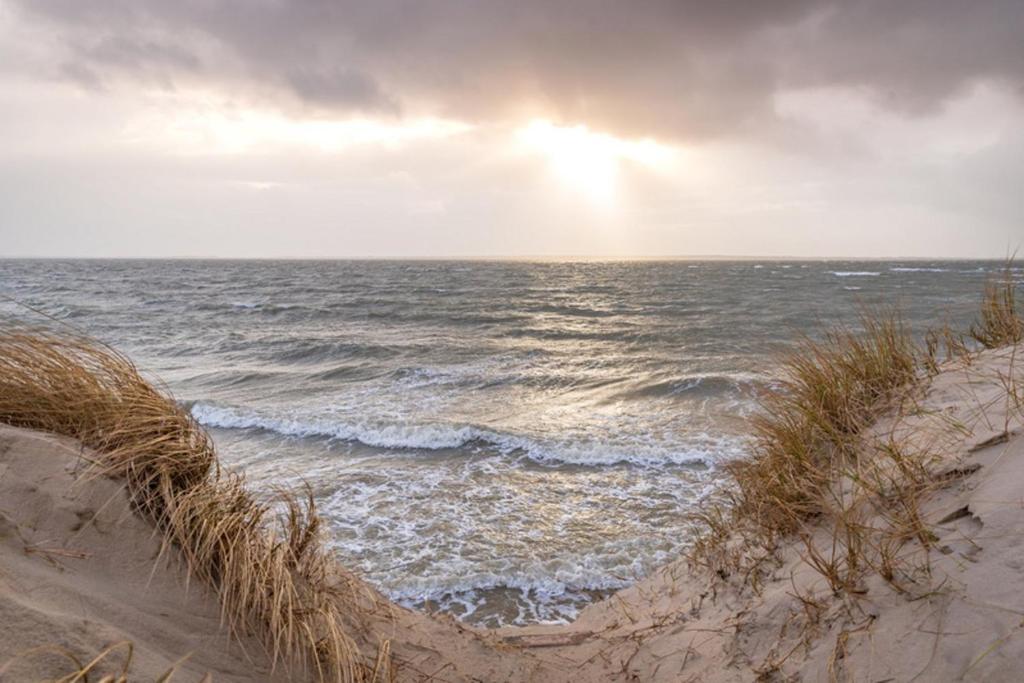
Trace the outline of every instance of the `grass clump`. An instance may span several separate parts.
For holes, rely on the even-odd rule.
[[[793,531],[801,522],[821,512],[821,492],[858,451],[858,435],[884,411],[897,390],[912,382],[917,377],[918,355],[914,343],[897,315],[874,318],[863,316],[861,334],[846,330],[831,331],[821,343],[805,338],[785,360],[783,377],[778,387],[762,400],[762,412],[755,420],[755,444],[752,458],[731,464],[729,470],[740,487],[734,513],[778,534]]]
[[[175,547],[187,564],[190,575],[209,584],[219,595],[223,620],[234,633],[252,632],[261,636],[273,661],[305,668],[318,679],[354,683],[376,679],[387,670],[387,662],[366,660],[344,626],[359,604],[359,585],[330,558],[320,541],[320,524],[311,495],[304,503],[282,493],[277,503],[256,501],[246,489],[242,476],[221,469],[210,437],[183,407],[142,377],[128,358],[106,346],[76,334],[10,326],[0,332],[0,421],[15,426],[47,431],[75,438],[95,453],[94,472],[124,479],[131,502],[163,532],[165,552]]]
[[[899,577],[930,572],[927,555],[934,538],[921,514],[922,497],[938,483],[926,464],[934,459],[934,446],[902,444],[895,436],[873,433],[881,415],[892,413],[894,430],[919,381],[937,374],[946,359],[971,364],[976,346],[947,327],[927,333],[920,348],[896,313],[862,315],[858,333],[844,328],[828,332],[820,342],[805,338],[783,360],[781,381],[762,399],[760,413],[754,420],[754,438],[751,456],[726,466],[735,484],[725,490],[726,504],[700,511],[696,521],[704,526],[689,554],[690,563],[711,569],[724,578],[739,572],[756,591],[759,567],[774,555],[781,537],[794,537],[803,545],[803,560],[823,576],[834,592],[858,592],[863,571],[873,570],[895,589],[903,592]],[[1008,266],[1002,277],[987,284],[978,321],[969,330],[968,336],[987,349],[1024,343],[1024,323],[1015,296],[1015,285]],[[903,547],[912,541],[923,553],[923,563],[910,567]],[[944,342],[945,360],[939,352]]]
[[[862,315],[860,332],[844,329],[832,330],[820,341],[805,338],[784,358],[781,382],[761,400],[761,412],[754,422],[755,437],[751,457],[728,464],[728,471],[735,483],[728,496],[727,508],[701,512],[705,528],[689,555],[692,563],[714,569],[722,578],[741,570],[750,583],[762,561],[772,556],[779,538],[796,533],[807,548],[806,559],[837,589],[852,582],[855,572],[865,565],[865,512],[857,488],[867,481],[862,472],[857,478],[858,486],[851,486],[850,473],[859,469],[862,449],[861,433],[899,399],[902,391],[917,380],[922,356],[898,314],[876,316]],[[829,529],[824,551],[814,539],[812,521]]]
[[[990,349],[1017,344],[1024,341],[1024,319],[1016,298],[1016,283],[1008,266],[1000,278],[989,281],[986,285],[981,306],[980,319],[969,328],[969,336],[986,348]]]

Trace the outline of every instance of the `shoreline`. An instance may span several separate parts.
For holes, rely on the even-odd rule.
[[[951,680],[953,670],[994,681],[1011,671],[1024,653],[1024,639],[1013,639],[1023,607],[1024,575],[1011,569],[1018,537],[1012,529],[1024,528],[1024,507],[999,498],[1024,486],[1024,420],[1006,396],[1006,378],[1024,378],[1012,349],[981,352],[971,364],[946,366],[931,382],[913,415],[885,417],[875,429],[893,430],[897,421],[907,437],[944,443],[944,456],[929,466],[948,483],[931,494],[925,509],[938,534],[931,572],[940,590],[911,599],[887,588],[876,576],[867,581],[857,609],[870,624],[859,632],[844,603],[807,564],[794,540],[784,544],[779,559],[758,593],[735,579],[710,582],[679,559],[609,599],[587,606],[573,624],[482,630],[393,606],[376,595],[376,605],[360,619],[363,637],[388,634],[397,680],[576,681],[660,680],[747,680],[775,656],[779,675],[799,673],[807,680],[828,680],[842,642],[842,667],[856,680],[875,680],[884,673],[898,680],[928,672],[927,680]],[[176,561],[152,563],[160,547],[150,527],[131,510],[121,485],[107,477],[79,480],[81,449],[73,440],[4,426],[0,430],[3,500],[18,503],[4,511],[4,582],[0,609],[7,619],[4,658],[45,642],[78,649],[83,657],[112,643],[130,639],[136,646],[130,670],[143,679],[190,653],[174,679],[215,671],[215,680],[275,680],[258,644],[244,638],[230,642],[219,625],[214,599],[195,583],[185,590],[186,576]],[[972,630],[937,636],[913,620],[970,622]],[[812,599],[820,613],[810,632],[795,626]],[[83,499],[100,512],[77,531],[70,530],[84,515]],[[123,618],[120,609],[139,615],[159,604],[165,616]],[[953,416],[970,431],[955,428],[935,415]]]

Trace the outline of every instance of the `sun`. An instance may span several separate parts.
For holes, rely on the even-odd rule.
[[[547,159],[553,173],[567,186],[579,192],[592,202],[600,206],[615,203],[621,162],[627,160],[655,169],[666,167],[672,156],[670,148],[650,140],[626,140],[608,134],[591,131],[587,126],[558,126],[546,120],[535,120],[518,131],[518,139],[529,150],[543,154]]]

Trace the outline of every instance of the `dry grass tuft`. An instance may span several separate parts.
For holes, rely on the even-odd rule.
[[[762,412],[754,422],[756,440],[752,458],[731,464],[730,471],[740,488],[735,513],[777,533],[791,533],[802,522],[822,512],[822,493],[857,453],[859,434],[889,406],[897,391],[916,379],[919,353],[899,318],[892,315],[879,318],[862,317],[862,334],[847,330],[831,331],[822,343],[805,339],[786,359],[783,379],[777,389],[762,399]]]
[[[989,281],[986,285],[980,311],[980,320],[970,327],[969,335],[986,348],[990,349],[1017,344],[1024,341],[1024,320],[1016,299],[1016,283],[1008,264],[1000,277]]]
[[[277,504],[257,501],[248,492],[240,475],[221,470],[210,436],[173,399],[143,378],[129,359],[110,348],[76,334],[10,327],[0,332],[0,422],[74,437],[97,454],[93,472],[125,479],[131,501],[164,534],[164,551],[175,547],[185,559],[190,575],[210,584],[219,595],[223,619],[234,633],[253,632],[261,636],[274,662],[309,670],[317,679],[354,683],[387,677],[388,665],[363,656],[343,626],[359,605],[359,585],[330,558],[321,544],[319,522],[311,496],[304,504],[282,493]]]
[[[941,485],[927,465],[936,459],[935,444],[905,445],[894,434],[922,379],[936,375],[945,361],[972,362],[976,346],[946,327],[927,333],[919,348],[896,314],[862,315],[860,333],[842,329],[828,333],[820,343],[806,338],[784,360],[782,382],[762,400],[751,457],[731,463],[727,468],[735,483],[726,493],[728,504],[706,508],[696,516],[703,529],[689,553],[690,564],[710,569],[723,578],[737,575],[755,588],[764,562],[774,557],[782,537],[797,539],[803,560],[820,574],[834,593],[861,594],[865,572],[874,571],[896,591],[909,594],[931,570],[929,552],[935,539],[920,509],[928,492]],[[987,284],[979,322],[972,326],[968,335],[986,348],[1014,346],[1024,341],[1024,323],[1017,307],[1014,282],[1008,266],[1000,279]],[[1008,399],[1019,411],[1024,402],[1013,379],[1005,381]],[[874,428],[882,414],[892,415],[892,432],[880,436]]]
[[[864,468],[862,434],[884,412],[896,406],[927,364],[928,354],[919,351],[898,315],[862,316],[860,333],[845,329],[829,332],[822,342],[804,339],[785,360],[782,382],[762,400],[762,410],[755,422],[755,440],[751,457],[731,463],[727,468],[735,483],[727,508],[707,509],[700,514],[706,530],[690,552],[691,563],[713,569],[722,578],[740,572],[748,584],[763,562],[772,557],[780,538],[795,534],[805,549],[805,560],[825,578],[834,592],[856,590],[861,571],[875,564],[889,569],[894,543],[883,544],[866,521],[872,511],[863,503],[868,496],[891,496],[893,481],[905,487],[907,494],[918,489],[904,482],[903,474],[918,473],[918,467],[902,458],[881,468]],[[869,556],[871,548],[889,548],[882,563]],[[904,507],[916,512],[916,503]]]

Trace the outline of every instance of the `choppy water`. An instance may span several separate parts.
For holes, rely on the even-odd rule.
[[[622,262],[608,263],[149,261],[0,261],[0,292],[47,312],[117,346],[162,379],[213,434],[227,463],[245,469],[255,489],[309,482],[330,525],[331,541],[341,558],[396,599],[489,625],[571,619],[585,603],[627,584],[680,553],[691,537],[686,515],[714,489],[718,462],[744,454],[745,422],[759,391],[772,378],[774,354],[801,332],[813,332],[821,323],[854,319],[858,306],[899,304],[917,330],[946,318],[960,324],[973,315],[984,279],[1000,265],[981,262]],[[7,302],[4,314],[28,316]]]

